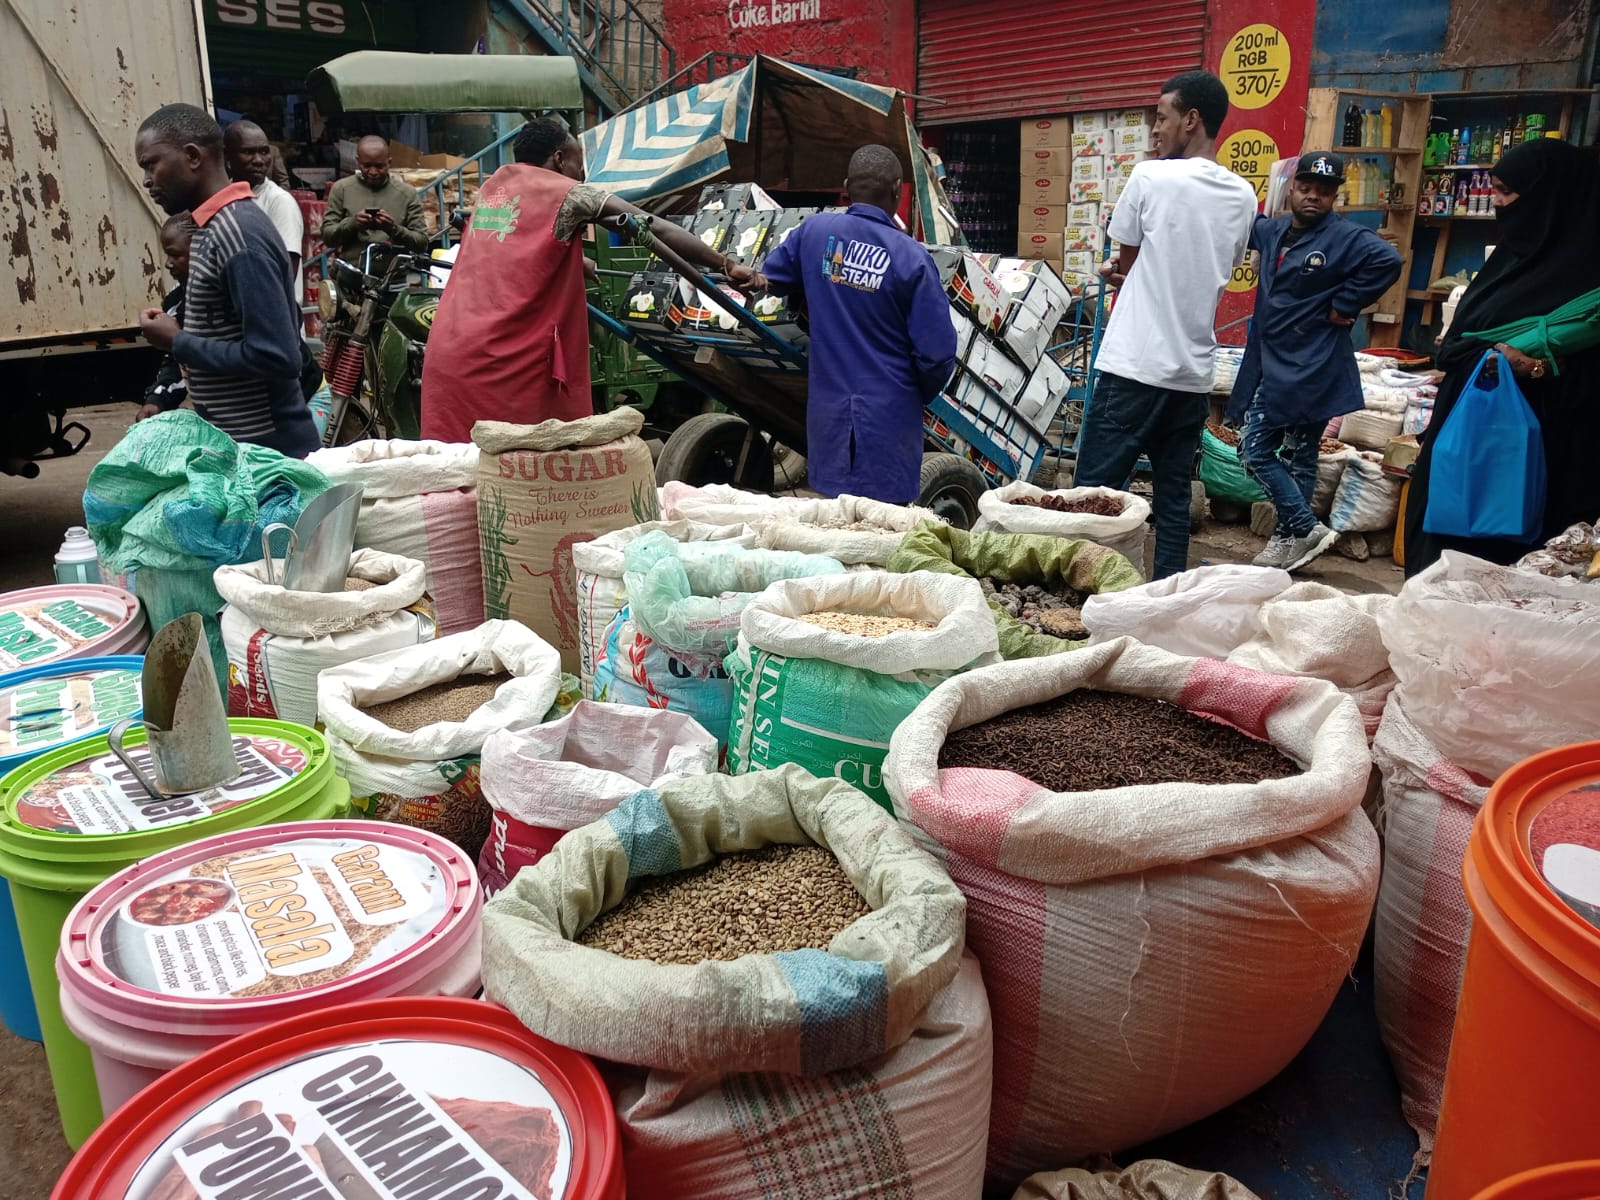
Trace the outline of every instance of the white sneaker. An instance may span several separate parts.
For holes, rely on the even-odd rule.
[[[1333,546],[1338,537],[1337,532],[1319,522],[1306,537],[1292,539],[1282,569],[1289,571],[1294,571],[1304,566]]]
[[[1268,541],[1262,551],[1252,560],[1252,564],[1261,567],[1282,568],[1294,539],[1284,535],[1274,534]]]

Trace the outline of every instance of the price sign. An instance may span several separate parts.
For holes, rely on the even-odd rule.
[[[1247,129],[1230,134],[1218,147],[1218,160],[1220,164],[1244,178],[1255,187],[1258,203],[1265,201],[1271,166],[1279,157],[1278,145],[1272,136],[1260,129]]]
[[[1255,252],[1250,252],[1243,263],[1235,267],[1226,285],[1226,292],[1239,293],[1250,292],[1258,286],[1259,276]]]
[[[1221,57],[1219,74],[1227,89],[1231,104],[1244,109],[1260,109],[1276,99],[1288,82],[1291,60],[1289,40],[1282,31],[1270,24],[1259,23],[1246,26],[1228,39]]]

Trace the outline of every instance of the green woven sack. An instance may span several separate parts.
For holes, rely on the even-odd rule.
[[[1247,506],[1267,498],[1265,492],[1245,471],[1239,457],[1238,448],[1227,444],[1206,429],[1202,431],[1200,477],[1208,497]]]

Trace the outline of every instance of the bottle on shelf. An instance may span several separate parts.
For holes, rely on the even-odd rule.
[[[1362,131],[1362,111],[1358,103],[1353,98],[1345,113],[1342,134],[1342,146],[1355,146],[1360,144]]]
[[[1546,134],[1546,117],[1542,114],[1534,113],[1527,115],[1526,122],[1520,115],[1516,128],[1522,132],[1520,137],[1514,131],[1514,140],[1518,145],[1523,141],[1537,140]]]
[[[1394,138],[1395,133],[1393,108],[1391,104],[1385,102],[1380,111],[1381,145],[1391,147],[1396,145]]]
[[[1461,140],[1457,154],[1457,165],[1463,165],[1469,164],[1473,137],[1471,128],[1464,126],[1462,130]]]

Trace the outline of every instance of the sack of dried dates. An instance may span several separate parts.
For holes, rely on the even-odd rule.
[[[981,494],[978,499],[979,518],[972,528],[974,532],[1024,533],[1090,541],[1120,553],[1142,569],[1151,507],[1148,501],[1131,493],[1103,487],[1086,487],[1047,491],[1026,482],[1016,482]]]
[[[971,533],[938,523],[924,523],[908,534],[888,562],[890,572],[928,571],[976,578],[984,590],[996,624],[1001,656],[1010,659],[1055,654],[1078,647],[1089,636],[1080,614],[1090,596],[1136,587],[1144,581],[1138,567],[1123,555],[1095,543],[1036,534]]]
[[[603,1060],[622,1135],[630,1197],[739,1200],[751,1196],[899,1196],[917,1200],[971,1200],[981,1189],[993,1039],[982,979],[973,960],[962,956],[965,904],[943,868],[887,813],[851,787],[787,766],[773,772],[677,780],[634,795],[605,818],[569,833],[486,906],[484,923],[485,995],[511,1009],[534,1032]]]
[[[495,730],[524,728],[542,722],[556,705],[563,684],[559,652],[525,626],[513,621],[494,621],[420,646],[371,656],[322,672],[318,687],[318,709],[339,773],[349,781],[355,814],[420,827],[448,837],[475,858],[488,834],[492,814],[479,784],[479,758],[485,739]]]
[[[998,660],[998,636],[981,588],[971,579],[929,572],[903,574],[870,571],[773,584],[743,611],[740,636],[725,664],[734,689],[726,766],[733,775],[794,762],[820,777],[835,777],[851,784],[888,808],[881,767],[894,729],[940,681],[974,664]]]
[[[1371,765],[1356,705],[1327,682],[1268,675],[1209,659],[1190,659],[1123,639],[1063,656],[978,668],[942,683],[895,732],[885,769],[894,807],[938,848],[969,902],[969,945],[981,961],[995,1016],[996,1064],[989,1147],[991,1184],[1013,1188],[1023,1176],[1102,1151],[1115,1153],[1220,1110],[1271,1079],[1302,1049],[1323,1018],[1360,947],[1378,883],[1378,838],[1360,807]]]

